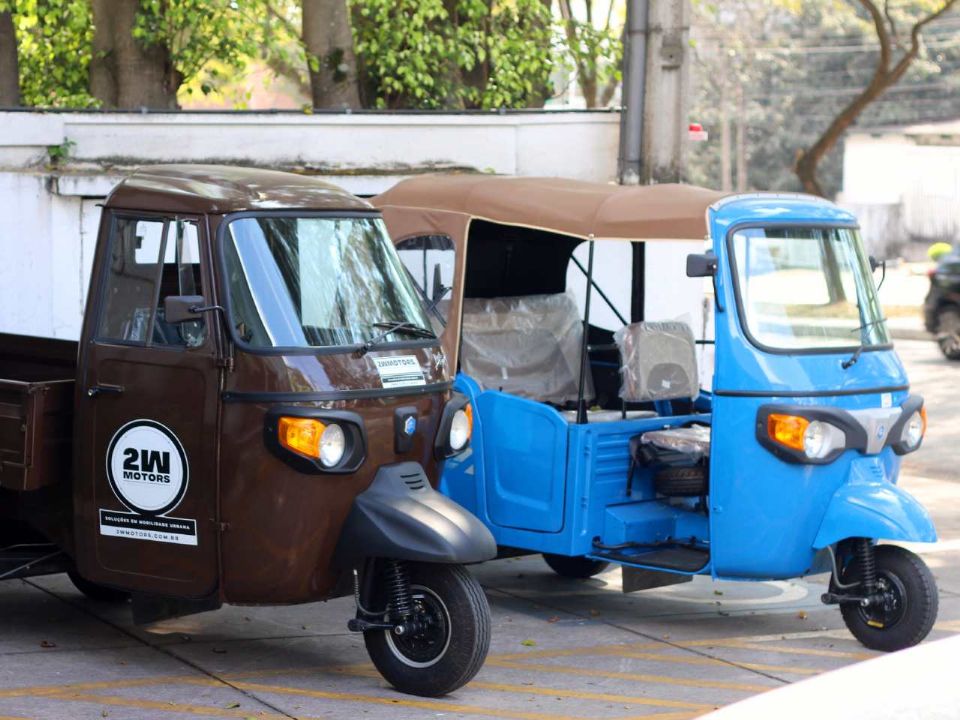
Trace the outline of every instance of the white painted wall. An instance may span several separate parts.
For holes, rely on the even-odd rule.
[[[257,165],[309,171],[356,194],[377,194],[408,175],[433,169],[457,169],[526,175],[559,176],[602,182],[615,180],[620,116],[612,113],[430,114],[390,115],[369,114],[227,113],[0,113],[0,331],[73,339],[79,336],[100,214],[98,206],[114,184],[138,165],[165,162],[204,162]],[[689,315],[699,327],[701,292],[684,277],[685,254],[700,251],[672,243],[650,244],[647,256],[647,316],[653,320]],[[630,249],[626,243],[598,243],[596,277],[626,317],[630,314]],[[49,167],[48,147],[61,145],[70,142],[70,159],[58,169]],[[616,330],[620,323],[599,298],[593,309],[599,324]],[[571,284],[582,298],[583,278],[576,269]]]
[[[843,188],[838,203],[856,213],[861,220],[865,242],[871,251],[881,256],[888,256],[888,251],[896,253],[912,239],[927,241],[938,240],[960,242],[960,122],[946,122],[880,131],[851,133],[845,140],[843,172]]]

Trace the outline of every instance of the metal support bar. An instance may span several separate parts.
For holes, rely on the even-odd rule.
[[[586,286],[585,304],[580,372],[579,377],[577,408],[577,424],[583,424],[587,423],[587,413],[586,402],[584,397],[586,376],[588,368],[589,357],[588,348],[589,324],[593,283],[594,249],[594,240],[589,240],[588,263],[586,277],[587,281]]]
[[[626,325],[630,324],[617,309],[612,302],[595,281],[590,277],[590,282],[593,287],[622,324]],[[573,262],[581,271],[586,276],[588,275],[587,271],[579,261],[571,254],[571,259]]]

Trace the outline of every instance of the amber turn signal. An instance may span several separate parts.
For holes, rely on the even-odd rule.
[[[786,447],[803,452],[805,448],[804,438],[810,421],[804,417],[780,414],[769,414],[767,421],[767,431],[770,439]]]
[[[314,459],[320,459],[320,442],[326,426],[318,420],[309,418],[281,417],[278,423],[278,440],[281,446],[289,450]]]

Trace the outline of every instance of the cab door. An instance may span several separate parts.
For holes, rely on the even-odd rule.
[[[76,489],[78,570],[94,582],[163,595],[197,597],[212,593],[217,583],[216,449],[218,371],[212,335],[203,318],[174,326],[164,321],[164,298],[173,295],[204,295],[210,299],[207,260],[200,255],[205,241],[200,218],[105,212],[85,328],[78,402],[79,469]]]

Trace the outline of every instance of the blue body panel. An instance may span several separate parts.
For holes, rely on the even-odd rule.
[[[846,370],[841,365],[852,353],[774,353],[755,347],[741,329],[726,242],[728,231],[742,225],[769,223],[855,225],[853,216],[826,202],[798,196],[742,196],[719,203],[708,215],[718,263],[714,391],[698,399],[696,416],[669,416],[670,404],[657,404],[660,417],[574,425],[548,405],[490,390],[482,391],[474,380],[459,374],[454,387],[468,396],[476,409],[471,450],[447,461],[440,489],[483,520],[500,545],[534,552],[597,556],[598,545],[647,544],[679,539],[710,551],[710,563],[700,572],[731,579],[783,579],[823,570],[824,548],[848,537],[934,542],[936,535],[927,513],[910,495],[896,487],[900,460],[889,447],[872,456],[850,449],[828,465],[791,464],[776,457],[756,440],[757,411],[763,404],[785,403],[856,410],[898,406],[908,398],[906,372],[892,348],[868,349]],[[692,420],[713,424],[710,464],[709,514],[696,507],[695,499],[666,502],[654,493],[651,471],[637,468],[627,495],[630,438],[645,431],[682,425]]]

